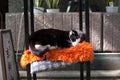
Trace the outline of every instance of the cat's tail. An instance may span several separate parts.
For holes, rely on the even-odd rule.
[[[37,47],[34,47],[36,46],[32,44],[32,42],[29,43],[29,48],[30,52],[38,56],[42,56],[49,50],[47,46],[46,47],[42,47],[42,46],[37,44]],[[37,48],[38,47],[40,48]]]

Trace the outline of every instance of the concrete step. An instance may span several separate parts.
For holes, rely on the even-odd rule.
[[[91,65],[91,68],[94,70],[120,70],[120,53],[111,53],[105,52],[107,53],[94,53],[95,56],[93,61]]]
[[[78,71],[44,71],[46,72],[41,72],[37,73],[37,77],[38,79],[36,80],[70,80],[68,79],[75,80],[79,80],[80,74],[80,72]],[[120,70],[93,70],[95,71],[91,71],[91,80],[120,80]],[[19,71],[20,73],[21,80],[26,80],[27,75],[26,72],[27,71]],[[85,76],[85,73],[84,74]]]

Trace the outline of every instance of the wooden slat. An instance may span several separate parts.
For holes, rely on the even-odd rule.
[[[86,33],[85,24],[85,14],[83,14],[82,18],[83,16],[82,20],[83,24],[82,22],[83,28],[82,29],[84,33]]]
[[[34,17],[34,23],[35,21],[34,25],[35,31],[39,30],[44,28],[44,14],[40,13],[42,14],[38,13],[40,14],[35,14]]]
[[[16,14],[16,28],[14,32],[16,33],[14,33],[16,37],[15,41],[16,39],[16,44],[15,42],[16,47],[16,51],[21,50],[25,49],[24,48],[25,41],[24,36],[24,26],[23,28],[24,24],[24,14],[18,13],[20,14]]]
[[[6,14],[6,27],[7,29],[11,29],[12,34],[13,38],[13,42],[15,50],[16,50],[17,45],[16,44],[16,34],[17,36],[16,31],[16,14]]]
[[[17,67],[16,62],[16,58],[14,53],[14,49],[13,46],[14,48],[12,40],[11,32],[10,28],[9,30],[5,29],[3,30],[1,30],[0,33],[0,44],[1,42],[0,47],[1,55],[0,56],[1,58],[0,59],[2,60],[2,64],[0,64],[3,70],[2,69],[3,73],[3,77],[5,74],[6,79],[3,80],[19,80],[19,76]]]
[[[113,51],[120,51],[120,24],[119,26],[120,22],[120,15],[118,14],[113,15],[112,13],[113,19],[113,27],[112,25],[113,29],[113,37],[112,35],[113,39]]]
[[[63,24],[63,13],[57,13],[59,14],[54,14],[54,27],[55,29],[59,29],[62,30]]]
[[[44,13],[44,26],[45,30],[47,28],[53,28],[54,24],[53,22],[54,22],[53,14],[51,13],[47,14],[49,13]]]
[[[72,17],[70,13],[64,13],[63,16],[63,30],[71,30],[72,28],[72,22],[71,24],[72,20],[71,22]]]
[[[72,16],[72,29],[75,30],[80,30],[79,27],[79,13],[73,13]]]
[[[102,14],[100,13],[94,13],[90,14],[90,40],[94,48],[94,50],[99,51],[103,50],[102,49],[101,46],[102,42],[101,44],[102,34],[101,32],[102,28]]]
[[[113,36],[112,38],[113,34],[113,16],[109,14],[104,14],[103,17],[103,21],[104,19],[103,24],[103,51],[112,51],[113,41]]]
[[[120,24],[120,18],[119,20],[120,15],[116,13],[117,14],[103,13],[91,13],[90,16],[90,40],[93,46],[95,51],[102,51],[102,47],[103,47],[103,51],[120,51],[120,45],[119,41],[120,31],[120,27],[119,22]],[[35,31],[44,28],[54,28],[64,30],[71,30],[69,29],[79,30],[79,14],[77,13],[63,13],[51,14],[45,13],[43,14],[35,14]],[[15,14],[6,14],[6,27],[7,29],[11,29],[13,38],[14,46],[15,46],[15,50],[17,50],[17,43],[20,42],[19,46],[19,50],[21,50],[23,49],[24,41],[24,34],[23,23],[24,21],[21,22],[22,15],[21,13],[17,13]],[[18,41],[18,34],[20,30],[20,26],[22,26],[21,30],[23,31],[21,32],[20,33],[20,41]],[[85,33],[85,25],[84,20],[85,22],[84,16],[83,14],[83,30]],[[103,33],[102,32],[102,26],[103,28]],[[103,19],[102,21],[102,17],[103,15]],[[103,43],[102,45],[102,41],[103,39]],[[102,33],[103,35],[102,37]]]

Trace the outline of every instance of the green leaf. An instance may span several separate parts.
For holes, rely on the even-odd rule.
[[[57,8],[59,3],[59,0],[46,0],[46,1],[48,8]]]
[[[58,8],[59,0],[53,0],[53,5],[52,3],[53,7],[54,8]]]
[[[48,8],[52,8],[52,0],[46,0],[46,5],[47,3]]]
[[[42,7],[43,5],[44,0],[34,0],[34,6],[37,7]]]

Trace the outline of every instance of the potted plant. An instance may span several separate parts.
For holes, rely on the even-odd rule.
[[[46,0],[46,2],[48,9],[45,10],[49,13],[55,13],[59,12],[58,6],[59,4],[59,0]]]
[[[44,11],[43,5],[44,1],[45,0],[34,0],[34,13],[43,13]]]
[[[118,11],[118,6],[115,6],[115,1],[113,0],[107,0],[105,1],[107,6],[106,7],[106,12],[113,13],[117,13]]]

